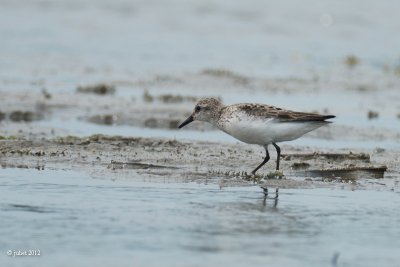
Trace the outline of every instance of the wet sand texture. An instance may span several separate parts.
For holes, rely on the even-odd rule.
[[[123,172],[127,175],[150,177],[154,179],[168,179],[178,181],[190,181],[222,183],[226,186],[239,184],[246,185],[257,183],[280,187],[315,186],[337,186],[331,182],[342,183],[350,183],[357,187],[364,187],[367,179],[380,179],[383,186],[387,180],[383,179],[388,167],[381,162],[388,162],[393,168],[388,173],[394,173],[398,172],[395,161],[391,162],[388,157],[381,158],[376,162],[370,160],[371,156],[365,153],[321,152],[308,152],[306,148],[302,153],[298,153],[298,148],[284,146],[285,152],[281,160],[283,175],[275,176],[273,160],[260,170],[260,174],[255,177],[249,175],[252,168],[262,160],[262,147],[240,144],[223,144],[208,142],[183,142],[169,139],[147,138],[135,138],[115,136],[94,135],[86,138],[74,137],[62,137],[49,140],[0,139],[1,163],[3,167],[32,168],[42,169],[49,168],[69,168],[91,173],[111,173],[117,178],[119,172]]]

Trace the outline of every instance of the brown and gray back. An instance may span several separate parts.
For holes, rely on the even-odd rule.
[[[328,119],[335,118],[335,115],[322,115],[314,113],[298,112],[290,110],[287,110],[273,106],[262,104],[245,103],[241,104],[236,104],[229,106],[234,110],[241,111],[251,116],[257,117],[261,118],[272,119],[282,122],[311,122],[313,121],[318,122],[322,122]]]

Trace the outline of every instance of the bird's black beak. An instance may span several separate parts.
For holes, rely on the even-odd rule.
[[[193,116],[192,115],[190,116],[181,124],[180,124],[178,128],[181,128],[190,123],[193,121]]]

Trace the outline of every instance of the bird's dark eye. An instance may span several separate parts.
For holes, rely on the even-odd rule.
[[[200,106],[196,106],[195,108],[195,112],[196,110],[197,112],[201,110],[201,107]]]

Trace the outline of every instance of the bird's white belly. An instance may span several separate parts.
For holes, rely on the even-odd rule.
[[[311,122],[281,122],[270,119],[249,119],[234,117],[222,122],[219,126],[219,128],[237,139],[246,143],[263,145],[278,142],[294,140],[309,132],[326,124],[327,123]]]

